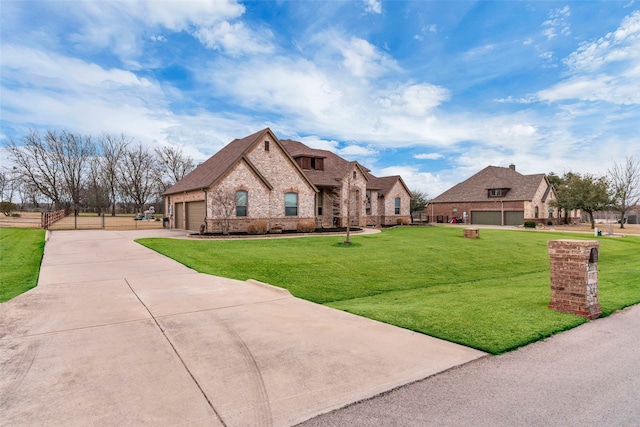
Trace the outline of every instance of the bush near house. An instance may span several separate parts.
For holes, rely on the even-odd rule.
[[[297,222],[297,231],[299,232],[310,233],[314,231],[316,227],[315,221],[311,220],[302,220]]]
[[[2,212],[7,217],[11,215],[12,211],[14,211],[17,209],[17,205],[15,203],[3,201],[4,202],[0,202],[0,212]]]
[[[247,228],[247,232],[248,234],[257,235],[261,235],[266,234],[268,228],[268,224],[267,221],[262,220],[260,221],[253,221],[248,224]]]

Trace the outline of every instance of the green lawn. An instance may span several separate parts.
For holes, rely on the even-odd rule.
[[[36,286],[45,244],[45,231],[40,229],[28,229],[0,228],[0,302],[6,301]]]
[[[243,280],[251,278],[289,289],[295,296],[493,353],[501,353],[586,322],[582,317],[556,312],[547,308],[549,300],[549,261],[546,241],[554,239],[593,239],[591,235],[481,229],[480,239],[463,239],[461,228],[443,227],[403,227],[372,235],[352,236],[353,246],[342,246],[343,237],[314,237],[295,239],[219,240],[139,239],[140,243],[201,272]],[[640,303],[640,237],[601,238],[599,266],[600,301],[605,315],[629,305]]]

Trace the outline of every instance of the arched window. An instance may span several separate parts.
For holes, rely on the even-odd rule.
[[[395,214],[398,215],[400,214],[401,204],[401,200],[398,196],[398,198],[395,198]]]
[[[539,207],[537,206],[535,206],[535,214],[534,212],[535,218],[539,218]]]
[[[285,202],[285,216],[298,216],[298,193],[289,192],[291,193],[286,193],[284,198]]]
[[[248,196],[248,192],[243,190],[237,190],[236,193],[236,217],[246,217],[247,215]]]

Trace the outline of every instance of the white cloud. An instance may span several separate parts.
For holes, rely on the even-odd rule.
[[[634,105],[640,103],[640,42],[640,11],[636,11],[624,19],[618,29],[591,43],[584,43],[574,52],[569,55],[564,62],[569,68],[568,77],[554,86],[538,92],[539,99],[552,102],[569,101],[602,101],[622,105]]]
[[[582,44],[579,49],[567,57],[565,64],[570,68],[572,72],[591,72],[600,69],[604,66],[616,62],[623,62],[628,61],[636,64],[640,63],[640,11],[637,11],[625,18],[617,30],[609,33],[594,42]]]
[[[420,160],[436,160],[440,159],[444,157],[443,154],[437,153],[421,153],[413,156],[413,158]]]
[[[567,21],[570,15],[570,9],[568,5],[566,7],[554,9],[549,12],[547,20],[543,22],[542,27],[544,28],[542,34],[548,39],[555,38],[559,33],[562,35],[567,36],[571,34],[571,30],[570,25]]]
[[[378,150],[371,147],[365,147],[358,145],[348,145],[338,151],[338,154],[345,157],[367,157],[374,156],[378,154]]]
[[[377,78],[391,71],[399,71],[400,68],[395,60],[387,54],[380,51],[366,40],[356,37],[352,37],[349,41],[339,38],[334,39],[334,44],[340,51],[343,57],[342,65],[354,76],[362,78]]]
[[[233,24],[225,21],[210,27],[201,27],[193,32],[194,36],[207,48],[223,50],[234,56],[245,54],[267,54],[272,52],[274,48],[269,41],[271,34],[269,30],[262,31],[263,38],[256,37],[241,21]]]
[[[428,84],[414,84],[387,91],[383,91],[376,101],[383,109],[393,113],[405,114],[417,117],[424,117],[432,110],[438,106],[443,102],[449,99],[449,91],[441,87]]]
[[[316,136],[308,136],[300,138],[301,137],[292,136],[293,139],[299,141],[312,148],[336,152],[339,143],[334,140],[327,140],[320,138]]]
[[[365,10],[369,13],[377,14],[381,14],[382,12],[382,6],[381,1],[377,0],[364,0],[365,6]]]

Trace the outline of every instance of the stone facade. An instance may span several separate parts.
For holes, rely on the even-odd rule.
[[[410,193],[399,176],[377,178],[356,162],[350,162],[328,151],[312,149],[299,142],[290,140],[280,141],[268,128],[244,138],[234,140],[165,192],[166,211],[170,213],[170,227],[197,230],[204,222],[207,232],[243,232],[254,221],[266,222],[269,231],[298,229],[299,222],[304,221],[308,229],[310,220],[318,227],[344,227],[348,216],[351,226],[360,226],[396,223],[396,217],[409,217]],[[285,207],[285,199],[290,192],[297,195],[296,215],[291,214],[292,207]],[[394,210],[393,197],[402,198],[400,215],[388,215]],[[246,198],[246,205],[236,206],[236,195],[241,190]],[[386,202],[382,194],[387,196]]]
[[[598,273],[597,269],[599,245],[600,241],[558,240],[548,242],[548,251],[550,258],[550,276],[551,298],[549,307],[555,310],[574,314],[591,319],[599,317],[602,312],[598,299]]]
[[[385,225],[410,224],[410,196],[403,188],[401,183],[397,182],[388,193],[386,197],[380,197],[378,202],[381,225]],[[396,214],[396,198],[400,198],[400,212]]]

